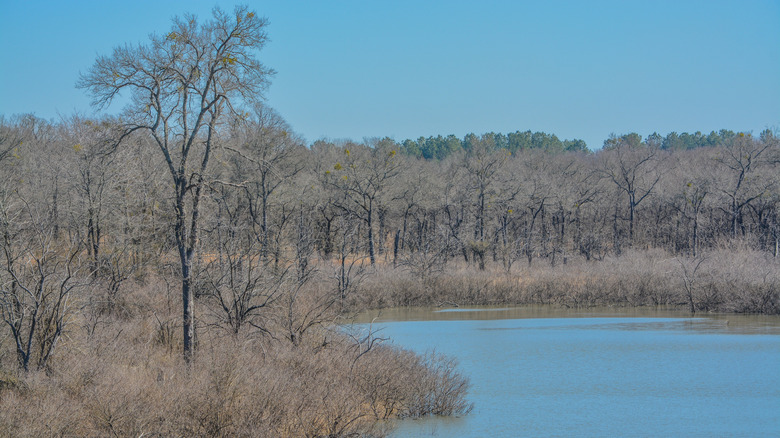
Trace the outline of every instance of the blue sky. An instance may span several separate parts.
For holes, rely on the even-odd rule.
[[[780,0],[768,1],[454,1],[251,1],[249,6],[268,18],[270,42],[259,56],[264,63],[277,71],[266,99],[306,140],[390,136],[400,141],[421,136],[531,130],[584,139],[591,148],[599,148],[610,133],[694,132],[724,129],[755,132],[780,128]],[[0,114],[32,113],[48,119],[93,111],[83,90],[74,89],[79,72],[88,70],[97,54],[108,54],[117,44],[146,42],[149,34],[168,30],[171,16],[192,12],[205,19],[215,4],[231,11],[235,2],[188,0],[86,1],[0,0]],[[106,112],[120,112],[116,105]]]

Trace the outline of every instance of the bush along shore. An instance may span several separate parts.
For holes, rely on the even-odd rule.
[[[151,279],[105,301],[79,302],[84,312],[66,322],[60,344],[41,368],[39,351],[32,351],[31,365],[25,373],[18,365],[18,356],[7,336],[3,337],[0,363],[0,437],[59,437],[78,436],[309,437],[386,436],[391,429],[389,419],[438,415],[464,415],[471,409],[465,397],[469,384],[451,359],[432,353],[420,355],[386,344],[370,330],[354,331],[335,326],[336,306],[326,301],[292,302],[288,290],[262,312],[263,330],[253,328],[261,319],[254,319],[238,331],[223,318],[211,318],[205,309],[198,330],[196,359],[188,364],[181,357],[181,317],[174,304],[177,300],[162,278]],[[317,290],[299,291],[309,296],[317,296]],[[47,349],[46,345],[35,345],[38,350]]]

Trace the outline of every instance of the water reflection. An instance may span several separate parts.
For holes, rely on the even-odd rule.
[[[443,308],[429,307],[384,309],[362,313],[350,319],[347,324],[355,324],[412,321],[485,321],[509,319],[603,319],[603,324],[621,324],[622,330],[662,330],[741,334],[763,334],[780,335],[780,317],[768,315],[723,314],[713,313],[691,315],[687,312],[678,308],[614,308],[602,307],[575,309],[538,305],[516,307],[505,307],[477,306],[465,308]],[[631,322],[617,322],[616,318],[632,318]],[[589,322],[585,328],[598,329],[590,326],[596,322]],[[652,320],[640,320],[640,318],[652,318]],[[609,329],[618,328],[610,325]]]

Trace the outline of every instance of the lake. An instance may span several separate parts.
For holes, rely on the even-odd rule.
[[[674,311],[638,310],[575,310],[526,307],[522,308],[426,309],[402,309],[361,316],[362,321],[373,320],[371,328],[394,344],[419,352],[432,349],[459,360],[459,370],[472,380],[468,398],[475,410],[461,418],[430,418],[398,421],[393,437],[638,436],[780,436],[780,317],[727,315],[697,315],[693,317]],[[354,329],[367,330],[368,324],[356,324]]]

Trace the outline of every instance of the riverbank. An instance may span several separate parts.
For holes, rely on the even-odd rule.
[[[442,271],[429,276],[419,276],[412,270],[379,266],[375,275],[366,277],[359,293],[348,302],[353,310],[429,306],[450,307],[474,305],[518,305],[541,304],[567,308],[668,306],[696,312],[753,313],[774,315],[780,313],[780,260],[758,250],[716,250],[698,258],[673,257],[662,251],[635,251],[597,261],[576,260],[555,266],[545,263],[517,266],[508,271],[498,267],[481,270],[472,265],[449,263]]]

